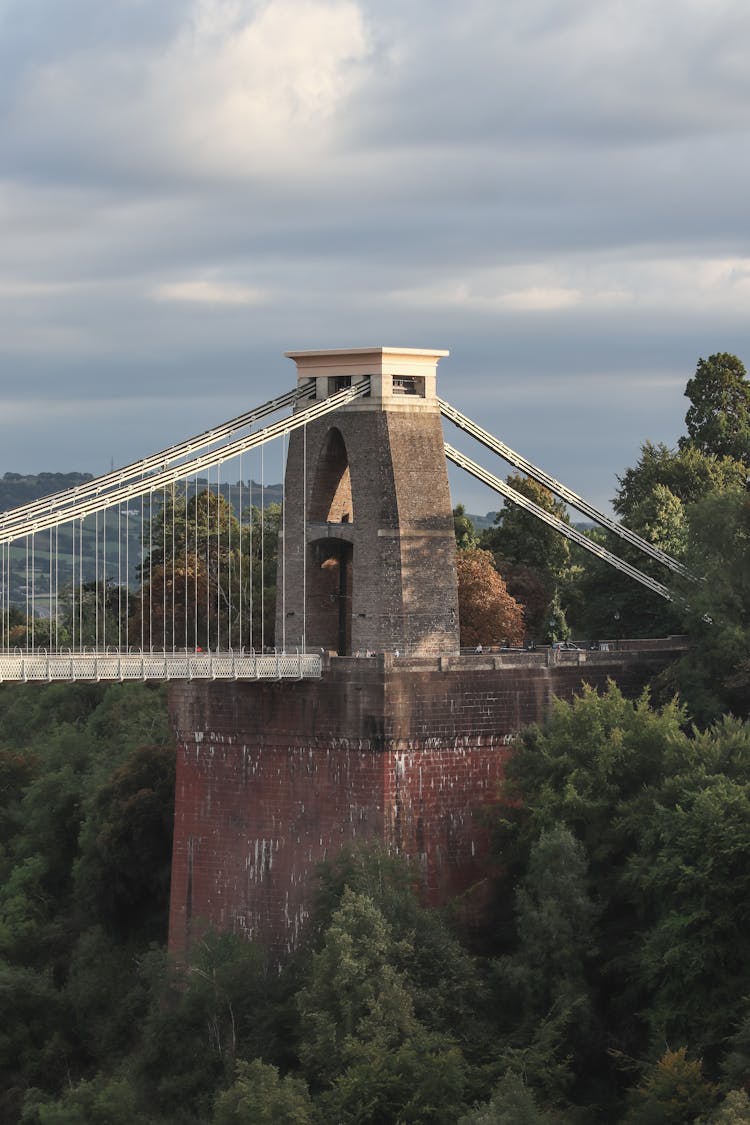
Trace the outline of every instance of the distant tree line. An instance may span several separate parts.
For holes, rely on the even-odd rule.
[[[0,479],[0,512],[34,501],[50,494],[83,484],[93,479],[92,474],[75,472],[65,473],[44,472],[36,474],[20,474],[13,472],[5,472]]]

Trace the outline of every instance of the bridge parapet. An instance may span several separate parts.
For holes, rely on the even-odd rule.
[[[108,652],[26,653],[0,655],[0,681],[41,682],[75,681],[194,680],[275,680],[311,678],[318,679],[321,675],[322,661],[319,654],[258,654],[239,652],[204,653],[154,652],[116,653]]]
[[[326,660],[323,671],[333,663],[342,668],[349,662],[375,660],[382,670],[398,670],[404,672],[444,672],[501,670],[505,668],[580,667],[588,665],[598,667],[655,660],[660,664],[670,659],[677,659],[688,647],[687,637],[672,636],[664,638],[614,640],[602,643],[596,647],[582,647],[570,650],[542,646],[532,649],[506,649],[486,646],[481,652],[467,651],[457,654],[431,655],[386,653],[340,657],[331,654]]]

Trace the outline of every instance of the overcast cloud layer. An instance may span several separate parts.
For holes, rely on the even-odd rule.
[[[606,505],[644,438],[674,443],[688,405],[681,394],[700,356],[730,350],[750,364],[750,137],[750,7],[745,0],[474,0],[158,0],[0,0],[0,471],[105,471],[228,418],[292,385],[295,371],[284,350],[390,344],[451,349],[439,370],[442,395],[595,503]],[[454,493],[476,512],[498,506],[495,495],[463,483]]]

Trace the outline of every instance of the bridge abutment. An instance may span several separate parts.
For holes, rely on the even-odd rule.
[[[182,956],[205,928],[233,931],[263,942],[275,957],[282,957],[297,946],[312,905],[316,865],[354,842],[376,842],[415,861],[421,873],[421,894],[426,905],[442,905],[483,878],[488,839],[475,812],[495,799],[514,733],[541,717],[553,694],[568,699],[586,682],[600,689],[613,677],[627,694],[635,694],[665,659],[665,653],[582,654],[587,662],[546,666],[543,654],[519,655],[516,667],[502,656],[395,659],[388,654],[367,658],[333,658],[322,680],[275,683],[171,683],[170,712],[178,743],[175,826],[169,940],[171,951]]]

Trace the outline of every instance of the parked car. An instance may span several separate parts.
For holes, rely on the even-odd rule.
[[[553,650],[564,651],[580,651],[580,647],[575,643],[568,641],[560,641],[558,642],[554,642],[552,646]]]

